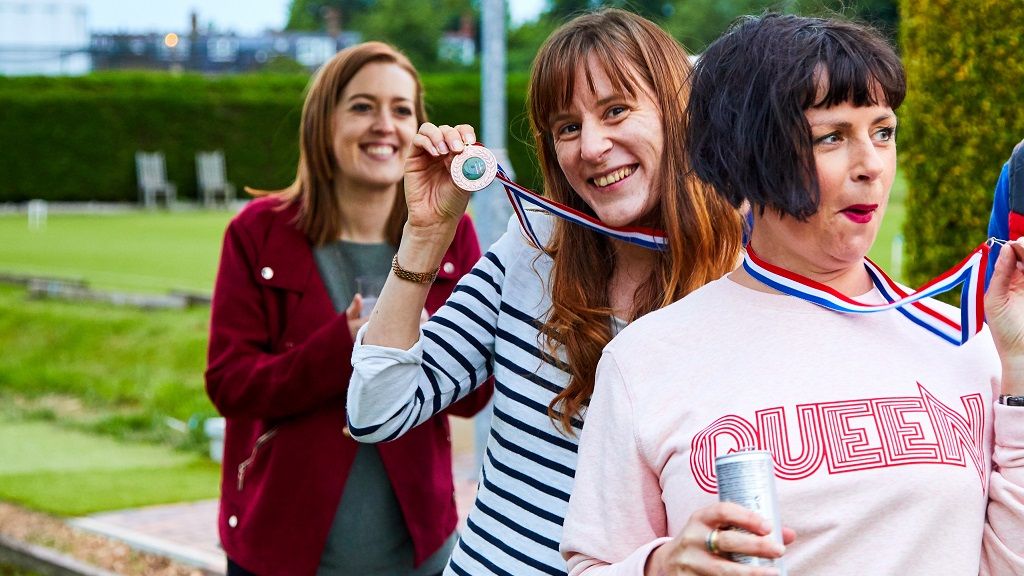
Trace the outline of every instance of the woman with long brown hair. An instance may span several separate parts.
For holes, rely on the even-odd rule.
[[[418,75],[406,57],[385,43],[371,42],[344,49],[323,66],[311,83],[303,109],[300,131],[300,159],[295,183],[278,193],[261,193],[228,225],[214,293],[206,380],[208,394],[227,422],[223,461],[219,529],[230,576],[296,574],[432,575],[440,572],[454,544],[457,515],[453,499],[451,448],[446,414],[431,415],[429,423],[395,442],[379,446],[358,445],[343,426],[354,332],[365,322],[360,311],[370,303],[357,292],[359,277],[385,276],[400,239],[406,212],[402,191],[403,168],[417,127],[425,118]],[[441,249],[445,270],[420,305],[431,312],[443,304],[458,280],[479,258],[480,251],[470,220],[460,217],[453,225],[455,232]],[[491,388],[485,385],[450,410],[468,417],[486,404]]]
[[[682,140],[689,59],[681,46],[657,26],[634,14],[612,9],[577,17],[555,32],[536,56],[530,84],[530,116],[548,197],[613,227],[647,227],[665,230],[668,248],[660,252],[610,238],[545,215],[531,215],[528,225],[540,235],[542,247],[525,240],[517,219],[459,285],[446,305],[421,330],[416,313],[469,195],[454,187],[448,171],[453,157],[476,139],[473,127],[422,125],[404,176],[409,217],[391,274],[353,356],[354,373],[349,390],[349,424],[356,439],[375,443],[407,433],[493,374],[496,388],[494,412],[477,498],[447,570],[451,574],[563,574],[566,567],[557,550],[576,465],[576,448],[601,349],[628,322],[672,302],[733,269],[740,254],[741,220],[736,210],[687,175]]]

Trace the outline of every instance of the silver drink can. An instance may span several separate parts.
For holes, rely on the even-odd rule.
[[[757,513],[771,522],[773,527],[769,536],[781,545],[783,544],[781,521],[775,485],[774,465],[770,452],[747,450],[719,456],[715,460],[716,475],[720,501],[736,503]],[[772,567],[777,568],[781,576],[786,576],[787,573],[782,559],[771,559],[735,554],[730,554],[733,560],[745,565]]]

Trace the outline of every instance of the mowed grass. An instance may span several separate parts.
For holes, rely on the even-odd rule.
[[[137,212],[114,214],[55,214],[50,216],[45,230],[29,231],[26,216],[19,214],[0,215],[0,272],[83,279],[95,288],[134,292],[163,293],[173,289],[207,293],[212,290],[224,229],[233,213],[222,211],[198,211],[194,212]],[[906,184],[898,173],[884,222],[869,257],[898,278],[902,272],[890,269],[894,238],[901,234],[905,213]]]
[[[197,424],[216,413],[205,394],[203,380],[209,316],[208,308],[166,311],[148,311],[102,304],[28,299],[23,287],[0,286],[0,498],[63,516],[129,507],[215,497],[218,489],[218,467],[203,456],[205,445]],[[171,290],[212,291],[224,228],[232,214],[227,212],[137,212],[106,215],[50,215],[45,231],[28,231],[25,215],[0,215],[0,272],[84,279],[95,288],[133,292],[163,293]],[[899,179],[871,258],[890,270],[891,242],[902,228],[904,187]],[[168,420],[192,424],[184,434],[167,425]]]
[[[146,310],[95,303],[28,299],[23,289],[0,285],[0,395],[21,399],[25,411],[64,420],[68,397],[78,403],[85,417],[75,414],[77,423],[119,436],[174,441],[166,422],[167,417],[186,422],[215,413],[202,388],[210,309],[203,307],[181,310]],[[132,292],[161,292],[187,290],[208,293],[212,290],[224,228],[233,213],[226,211],[157,211],[108,214],[52,214],[43,230],[29,231],[24,215],[0,216],[0,272],[79,278],[96,288]]]
[[[165,447],[127,443],[61,428],[42,422],[0,419],[0,499],[54,514],[69,516],[148,505],[213,498],[218,494],[219,466],[197,455],[177,452]]]
[[[78,416],[92,428],[121,435],[157,439],[168,436],[149,432],[166,430],[165,417],[186,421],[195,416],[212,415],[214,411],[205,395],[203,377],[209,320],[207,307],[184,310],[148,311],[102,304],[28,299],[23,288],[0,286],[0,390],[0,398],[15,396],[31,411],[53,418]],[[72,404],[59,398],[75,399]]]
[[[204,308],[181,311],[144,311],[92,303],[28,300],[24,289],[0,285],[0,439],[0,499],[60,515],[70,516],[123,508],[217,497],[219,467],[205,457],[206,443],[199,428],[204,419],[217,413],[205,395],[203,379],[209,312]],[[167,425],[186,423],[184,432]]]
[[[0,286],[0,499],[61,515],[73,515],[138,506],[212,498],[218,495],[219,466],[205,458],[206,444],[199,427],[204,419],[217,413],[205,395],[203,376],[210,309],[144,310],[96,303],[29,299],[23,287]],[[93,288],[129,292],[160,293],[176,290],[211,293],[224,229],[233,213],[225,212],[165,212],[88,215],[50,214],[45,230],[29,231],[25,215],[0,215],[0,273],[83,279]]]
[[[25,214],[0,215],[0,272],[69,278],[85,279],[94,288],[129,292],[164,293],[173,289],[208,293],[212,290],[224,229],[234,212],[222,211],[154,211],[105,214],[49,214],[45,229],[29,230]]]

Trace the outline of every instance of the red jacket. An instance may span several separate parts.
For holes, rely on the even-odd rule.
[[[318,271],[308,239],[293,224],[296,206],[280,211],[280,201],[271,196],[252,201],[227,227],[213,299],[206,385],[210,399],[227,421],[221,491],[219,534],[227,556],[248,570],[264,575],[315,574],[358,444],[346,435],[345,405],[353,343],[344,314],[337,314]],[[455,528],[457,521],[452,474],[451,446],[447,416],[439,415],[395,441],[377,446],[414,544],[416,565],[436,551]],[[464,216],[426,302],[431,314],[447,299],[459,278],[473,266],[481,254],[471,221]],[[488,384],[451,408],[452,413],[469,417],[485,405],[493,390]]]

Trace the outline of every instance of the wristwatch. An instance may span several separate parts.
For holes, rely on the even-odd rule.
[[[1007,406],[1024,407],[1024,396],[1019,396],[1004,394],[999,396],[999,403]]]

